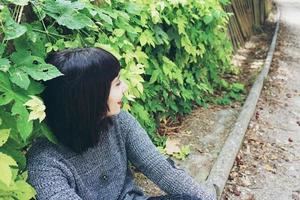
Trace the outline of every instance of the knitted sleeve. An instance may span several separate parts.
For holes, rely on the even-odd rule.
[[[42,200],[82,200],[76,193],[73,186],[72,188],[70,185],[67,177],[69,172],[63,172],[61,167],[63,167],[62,163],[54,159],[52,160],[43,158],[31,157],[28,161],[28,165],[27,167],[29,175],[29,179],[28,180],[30,184],[34,187],[37,193],[37,199]]]
[[[150,139],[145,131],[133,116],[126,112],[125,122],[126,126],[126,149],[128,157],[132,164],[145,174],[148,178],[158,185],[164,191],[169,194],[186,194],[199,197],[204,200],[212,200],[215,198],[205,190],[203,186],[198,183],[184,171],[173,167],[170,164],[160,152],[156,148]]]

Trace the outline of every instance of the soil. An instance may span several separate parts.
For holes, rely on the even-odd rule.
[[[172,135],[169,137],[180,141],[180,145],[190,145],[191,153],[185,160],[179,160],[173,159],[178,167],[183,168],[193,177],[200,182],[204,182],[208,175],[212,166],[220,151],[241,108],[241,102],[235,102],[230,105],[223,106],[219,105],[209,105],[208,108],[199,107],[193,110],[191,114],[184,117],[181,123],[168,129],[173,132],[165,134]],[[232,63],[240,69],[240,75],[229,75],[224,78],[231,82],[236,81],[244,84],[246,89],[246,96],[260,71],[264,63],[272,37],[275,26],[274,22],[268,21],[245,45],[244,47],[239,49],[233,56]],[[137,185],[140,186],[147,195],[157,196],[165,193],[140,172],[135,171],[134,175]],[[177,130],[174,132],[171,130]]]

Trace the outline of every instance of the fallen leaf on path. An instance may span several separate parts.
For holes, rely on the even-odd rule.
[[[166,146],[165,149],[167,154],[170,155],[175,154],[173,153],[178,153],[180,152],[180,148],[179,145],[180,141],[177,139],[168,138],[166,142]]]
[[[271,155],[271,160],[277,160],[279,158],[275,155]]]
[[[236,188],[233,188],[233,192],[235,196],[240,196],[241,192]]]
[[[240,165],[244,165],[242,164],[244,163],[242,159],[243,159],[241,154],[239,154],[236,158],[236,162],[238,166]]]
[[[239,174],[237,172],[233,171],[234,172],[231,172],[229,176],[229,180],[233,180],[238,177]]]
[[[255,198],[254,194],[250,194],[247,199],[248,200],[255,200]]]
[[[248,177],[242,177],[241,180],[241,185],[245,187],[252,185],[251,182]]]
[[[288,93],[288,94],[285,95],[289,98],[293,97],[292,96],[292,95]]]
[[[276,169],[270,165],[269,164],[265,164],[264,167],[266,170],[271,172],[275,174],[276,173]]]
[[[259,112],[256,112],[255,117],[257,121],[259,118]]]

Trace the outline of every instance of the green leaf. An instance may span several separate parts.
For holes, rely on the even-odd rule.
[[[17,24],[18,23],[7,23],[5,27],[5,35],[4,39],[7,40],[11,40],[19,37],[23,35],[26,31],[27,30],[25,26]]]
[[[30,83],[29,77],[28,77],[27,73],[26,73],[22,70],[20,68],[14,67],[16,68],[12,68],[10,75],[11,75],[10,78],[11,81],[20,87],[26,90],[28,87]]]
[[[73,2],[68,0],[60,0],[52,1],[48,0],[50,1],[44,1],[46,2],[44,8],[47,12],[47,14],[53,13],[58,14],[68,13],[75,11],[82,10],[85,6],[84,4],[78,1]]]
[[[0,147],[4,145],[6,142],[8,138],[10,133],[10,129],[1,129],[0,132]]]
[[[16,199],[25,200],[29,199],[33,199],[36,194],[36,193],[33,187],[30,185],[24,180],[19,180],[15,182],[15,186],[14,195],[16,198]]]
[[[65,13],[57,19],[57,23],[64,26],[68,27],[70,29],[81,29],[87,26],[93,26],[94,24],[92,20],[88,17],[85,15],[81,13]]]
[[[128,3],[125,8],[128,13],[130,14],[139,15],[141,11],[141,3],[140,5],[132,2],[128,2]]]
[[[187,19],[183,16],[179,16],[181,17],[176,18],[175,22],[177,23],[178,29],[178,33],[181,34],[186,34],[185,29],[186,23],[187,25]]]
[[[8,2],[10,2],[16,5],[18,5],[23,6],[28,5],[29,0],[8,0]]]
[[[0,93],[1,91],[0,96],[0,105],[5,105],[9,103],[14,99],[12,93],[11,95],[11,90],[12,90],[10,82],[7,76],[8,75],[0,72]]]
[[[243,84],[239,83],[233,83],[232,86],[232,91],[237,92],[243,92],[245,89]]]
[[[11,40],[19,37],[24,34],[27,30],[26,26],[21,25],[15,22],[10,15],[10,13],[7,7],[5,7],[5,8],[1,10],[0,18],[5,19],[4,21],[5,21],[4,27],[3,27],[5,35],[4,40]]]
[[[0,70],[4,72],[7,72],[10,67],[10,61],[8,59],[4,58],[0,58]]]
[[[22,68],[24,71],[34,79],[37,80],[41,80],[46,81],[62,75],[63,75],[55,66],[48,64],[37,64],[39,65],[23,66]]]
[[[148,30],[145,30],[141,35],[139,39],[141,46],[143,46],[147,44],[151,45],[151,46],[155,47],[154,36],[153,38],[153,33]]]
[[[158,70],[154,70],[151,76],[149,83],[151,84],[157,81],[158,78],[160,73],[162,73]]]
[[[20,138],[17,131],[16,124],[14,117],[8,112],[4,111],[4,109],[0,109],[0,116],[2,120],[1,128],[6,129],[10,129],[10,134],[9,138],[18,143],[19,140],[20,142]],[[5,145],[11,141],[9,139]],[[14,144],[14,147],[19,146],[16,144]]]
[[[105,14],[100,10],[97,10],[98,15],[100,19],[101,19],[106,23],[110,25],[114,25],[113,24],[111,17]]]
[[[39,82],[32,80],[31,79],[29,87],[27,88],[27,92],[30,94],[35,95],[40,94],[44,89],[44,85]]]
[[[20,170],[24,170],[26,167],[26,158],[24,154],[21,149],[17,148],[14,141],[13,143],[12,140],[9,139],[7,143],[1,148],[1,152],[2,152],[10,156],[17,162],[19,169]]]
[[[24,72],[36,80],[43,80],[45,81],[63,75],[56,67],[50,64],[46,64],[43,58],[35,56],[31,56],[30,52],[28,51],[23,51],[19,50],[21,51],[14,52],[11,57],[11,59],[18,67],[17,72],[20,72],[15,76],[20,76],[18,81],[18,77],[14,77],[14,79],[13,80],[23,88],[28,86],[28,80],[26,79],[26,75],[22,74],[22,72]]]
[[[0,57],[2,57],[5,50],[6,46],[5,44],[0,44]]]
[[[144,122],[146,122],[146,124],[148,120],[149,122],[150,117],[148,112],[145,110],[143,106],[137,103],[133,105],[132,110],[135,114],[136,113],[139,118],[140,119]]]
[[[58,142],[55,136],[54,135],[47,126],[46,124],[42,124],[40,127],[42,134],[50,141],[56,144],[58,143]]]
[[[158,11],[156,9],[154,4],[150,5],[150,10],[152,21],[154,24],[158,24],[156,23],[161,22],[160,15]]]
[[[43,9],[43,8],[40,4],[36,3],[33,1],[30,2],[35,6],[32,6],[33,10],[38,17],[38,18],[40,21],[44,19],[46,17],[46,13]]]
[[[121,37],[125,32],[125,30],[123,29],[115,29],[113,32],[113,34],[117,37]]]
[[[7,99],[13,100],[12,99],[24,102],[29,98],[23,94],[25,93],[23,92],[18,91],[16,92],[12,89],[10,81],[7,75],[9,75],[0,71],[0,93],[2,97],[0,98],[0,103],[2,99],[4,103],[4,100],[2,98]],[[2,104],[0,105],[4,105],[6,104]],[[7,103],[9,103],[8,101]]]
[[[17,65],[20,65],[22,64],[29,65],[33,63],[30,51],[28,51],[24,49],[19,49],[19,50],[13,53],[12,53],[11,57],[11,61]],[[25,48],[22,46],[20,47],[18,48]],[[20,46],[20,42],[17,46],[16,44],[17,48],[19,44]]]
[[[207,24],[211,23],[212,19],[213,21],[213,17],[210,13],[209,15],[206,15],[203,19],[205,24]]]
[[[182,37],[181,39],[181,43],[184,48],[186,51],[187,52],[192,55],[195,56],[196,56],[197,51],[196,50],[196,49],[192,44],[189,38],[187,37]]]
[[[18,130],[20,135],[24,142],[25,142],[30,135],[32,131],[33,127],[33,123],[32,121],[28,121],[29,117],[29,114],[27,110],[24,105],[19,102],[15,102],[13,106],[11,111],[13,116],[16,116],[17,126],[17,130]]]
[[[95,47],[99,47],[102,48],[107,51],[111,53],[118,59],[122,58],[121,57],[120,53],[117,51],[119,50],[117,50],[110,45],[108,44],[95,43]]]

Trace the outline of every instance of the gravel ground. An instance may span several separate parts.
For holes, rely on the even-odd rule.
[[[292,0],[276,0],[281,11],[281,28],[277,44],[278,44],[272,63],[268,80],[266,82],[258,103],[255,115],[250,123],[242,148],[238,155],[221,199],[270,200],[300,200],[300,113],[300,34],[300,1]]]

